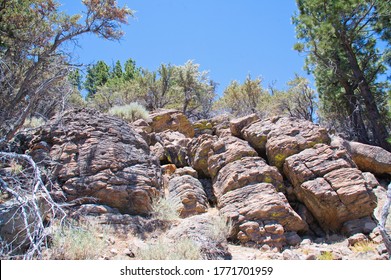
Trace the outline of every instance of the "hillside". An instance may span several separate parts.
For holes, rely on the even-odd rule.
[[[27,157],[5,158],[2,153],[1,184],[14,192],[2,192],[0,219],[0,231],[3,245],[2,258],[19,258],[31,253],[30,257],[49,259],[160,259],[164,258],[183,259],[388,259],[389,255],[378,223],[384,205],[391,172],[391,154],[381,148],[344,140],[328,133],[326,129],[309,121],[286,117],[260,119],[255,113],[239,119],[224,115],[191,123],[181,112],[174,110],[163,110],[152,113],[147,120],[138,120],[132,123],[89,109],[73,109],[63,113],[36,130],[22,135],[13,144],[12,149],[20,154],[29,155],[39,167],[42,186],[37,179],[36,170]],[[30,238],[42,238],[42,248],[37,248]],[[391,223],[389,219],[385,226],[390,233]],[[83,248],[76,248],[78,239]],[[25,231],[26,220],[29,225]]]

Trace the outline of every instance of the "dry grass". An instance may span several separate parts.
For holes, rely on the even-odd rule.
[[[154,198],[152,202],[152,206],[153,216],[158,219],[170,221],[177,220],[179,219],[179,214],[177,210],[174,202],[163,197],[158,197],[160,198]]]
[[[322,252],[317,258],[317,260],[333,260],[334,258],[333,253],[330,251],[325,251],[327,252]]]
[[[365,240],[367,241],[362,241],[358,242],[351,247],[351,250],[354,252],[368,252],[375,251],[377,246],[374,242]]]
[[[208,235],[212,240],[219,241],[224,241],[229,237],[232,230],[232,222],[224,216],[219,214],[214,216],[213,215],[209,228]]]
[[[155,244],[149,244],[144,248],[139,249],[136,254],[136,258],[143,260],[198,260],[202,259],[199,247],[196,244],[196,243],[189,238],[184,238],[179,240],[173,244],[166,241],[162,238],[159,238]]]
[[[49,259],[64,260],[89,260],[98,259],[103,252],[106,246],[104,236],[103,239],[101,229],[92,225],[80,227],[81,226],[73,226],[69,225],[58,228],[53,234],[52,244],[49,250]]]

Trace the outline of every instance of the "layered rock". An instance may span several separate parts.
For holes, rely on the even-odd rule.
[[[300,153],[287,158],[284,165],[284,173],[291,181],[298,199],[304,203],[317,220],[322,228],[327,231],[339,231],[344,222],[365,217],[371,215],[376,205],[376,198],[373,193],[370,185],[366,180],[362,172],[358,170],[346,151],[335,148],[322,144],[318,144],[313,148],[305,150]]]
[[[303,232],[308,229],[307,225],[295,211],[291,207],[283,193],[281,192],[284,188],[283,179],[277,168],[267,165],[263,159],[258,157],[246,157],[227,164],[220,170],[215,180],[213,187],[218,203],[218,207],[221,213],[233,221],[234,228],[231,237],[239,240],[247,245],[253,244],[257,245],[267,244],[271,246],[281,248],[285,243],[285,231],[299,231]]]
[[[178,167],[188,166],[189,162],[188,157],[188,146],[190,139],[180,132],[168,130],[160,133],[157,133],[155,137],[158,142],[150,149],[154,152],[158,154],[155,154],[160,157],[160,159],[166,160],[170,163],[174,164]]]
[[[241,188],[245,186],[263,182],[273,184],[276,190],[282,191],[284,190],[283,177],[278,171],[276,167],[269,166],[261,157],[245,157],[227,164],[221,169],[216,178],[213,186],[215,195],[219,199],[225,194],[230,191]]]
[[[260,119],[259,118],[256,114],[252,114],[241,118],[234,119],[230,121],[230,130],[232,134],[232,135],[237,137],[242,138],[242,129],[252,123]]]
[[[257,153],[247,142],[235,137],[231,136],[221,138],[212,144],[211,147],[208,158],[208,170],[211,177],[214,178],[216,177],[219,170],[229,163],[240,159],[244,157],[253,157],[257,156]]]
[[[214,134],[213,133],[213,125],[211,121],[209,120],[204,119],[197,121],[194,124],[193,122],[193,126],[195,133],[195,137],[205,134],[210,135]]]
[[[208,169],[208,164],[209,152],[211,151],[212,145],[218,140],[217,136],[213,136],[204,134],[197,137],[191,140],[189,144],[188,152],[189,156],[189,160],[192,167],[202,176],[210,177]]]
[[[249,142],[258,152],[262,156],[267,155],[270,164],[276,166],[281,170],[283,166],[285,159],[290,156],[298,153],[319,143],[329,143],[330,139],[327,133],[326,129],[320,127],[308,121],[285,117],[278,117],[276,118],[268,119],[252,123],[243,129],[242,132],[243,138]]]
[[[207,212],[208,203],[207,205],[207,197],[202,185],[199,180],[189,175],[184,175],[182,176],[174,177],[169,181],[168,188],[168,198],[175,206],[178,213],[181,218],[185,218],[191,216]]]
[[[194,137],[194,129],[192,125],[185,115],[181,112],[177,110],[163,110],[158,112],[157,112],[150,115],[150,119],[151,119],[149,124],[152,128],[154,132],[162,132],[168,130],[177,131],[181,133],[190,138]]]
[[[87,109],[65,111],[60,123],[53,121],[38,131],[30,146],[33,147],[42,141],[46,142],[50,148],[48,155],[52,161],[46,167],[54,172],[52,180],[60,186],[64,192],[68,201],[87,197],[98,203],[119,209],[122,213],[139,214],[148,214],[151,209],[152,198],[159,195],[161,186],[161,172],[159,163],[156,157],[152,156],[146,141],[125,122],[114,117],[104,115],[95,111]]]
[[[380,147],[368,145],[357,142],[350,142],[338,137],[333,137],[332,145],[345,148],[351,156],[353,160],[361,171],[367,171],[379,175],[391,175],[391,153]]]
[[[226,193],[217,201],[221,212],[233,221],[234,225],[233,238],[240,240],[242,243],[257,244],[267,244],[274,247],[281,247],[285,242],[285,238],[284,233],[290,231],[298,231],[303,232],[307,230],[307,225],[296,212],[292,209],[284,195],[276,190],[272,184],[266,183],[259,183],[242,187]]]

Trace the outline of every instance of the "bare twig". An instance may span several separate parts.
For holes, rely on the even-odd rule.
[[[10,256],[18,253],[24,247],[28,248],[23,255],[24,259],[42,258],[42,249],[45,244],[47,237],[47,231],[45,231],[45,217],[49,215],[53,217],[60,216],[62,222],[67,215],[60,205],[53,201],[47,188],[42,179],[40,170],[34,161],[29,155],[4,152],[0,152],[0,157],[1,161],[6,162],[16,161],[23,165],[23,170],[18,173],[12,174],[11,178],[6,179],[0,178],[0,188],[13,196],[16,201],[13,213],[6,223],[15,225],[15,221],[21,219],[19,227],[15,226],[15,238],[12,240],[3,240],[3,247],[2,256]]]

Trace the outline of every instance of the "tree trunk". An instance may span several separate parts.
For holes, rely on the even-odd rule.
[[[358,110],[357,111],[358,101],[354,93],[354,90],[352,86],[348,81],[340,79],[340,82],[343,86],[345,91],[345,95],[346,105],[349,112],[350,118],[353,125],[354,133],[357,138],[357,142],[358,141],[365,144],[369,144],[369,138],[367,133],[368,133],[363,120],[362,117],[361,112],[362,111]]]
[[[372,130],[374,144],[378,145],[386,150],[391,151],[391,145],[386,141],[389,135],[385,125],[382,121],[382,118],[377,106],[376,101],[365,76],[358,63],[357,59],[353,50],[350,44],[344,40],[343,47],[345,51],[355,79],[357,84],[366,109],[368,115],[368,119],[371,126],[371,132]]]

